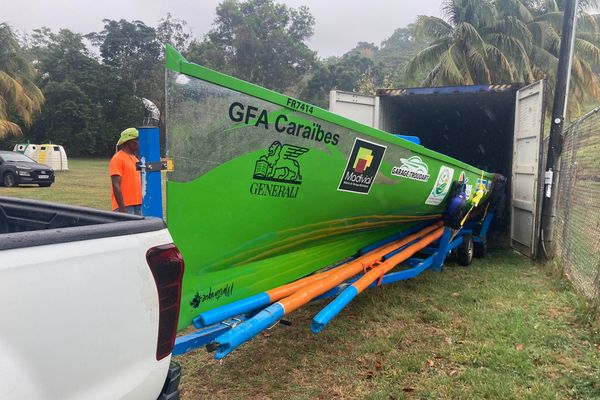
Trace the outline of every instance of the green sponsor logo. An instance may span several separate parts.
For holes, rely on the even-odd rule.
[[[410,179],[423,182],[427,182],[430,178],[428,165],[418,156],[413,156],[407,159],[405,158],[401,158],[402,166],[393,166],[391,173],[392,175]]]
[[[446,196],[449,191],[454,173],[454,169],[445,166],[441,166],[439,173],[434,186],[428,197],[425,202],[425,204],[432,205],[438,205],[444,200]]]
[[[307,148],[287,144],[283,144],[278,141],[274,141],[267,151],[267,154],[263,155],[256,161],[254,170],[253,179],[258,180],[281,183],[287,185],[253,182],[250,187],[250,193],[254,195],[274,197],[296,198],[298,193],[298,187],[288,185],[300,185],[303,179],[298,158],[310,150]]]
[[[278,141],[274,141],[269,148],[266,155],[261,156],[255,165],[254,175],[254,179],[266,180],[296,184],[300,184],[302,180],[300,169],[300,165],[296,159],[310,150],[307,148],[287,144],[283,145]]]

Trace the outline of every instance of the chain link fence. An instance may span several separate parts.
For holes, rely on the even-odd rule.
[[[600,300],[600,106],[587,114],[568,127],[563,136],[564,141],[560,165],[559,186],[555,232],[556,255],[572,282],[590,299]]]

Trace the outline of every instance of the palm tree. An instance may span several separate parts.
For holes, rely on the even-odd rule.
[[[407,65],[407,76],[413,79],[425,73],[425,78],[420,84],[433,85],[521,82],[528,83],[547,77],[550,91],[554,89],[560,45],[563,13],[558,2],[554,0],[535,1],[531,0],[445,0],[444,10],[449,22],[439,18],[422,16],[417,19],[416,34],[425,36],[431,41],[431,45],[416,55]],[[596,19],[584,11],[589,8],[598,6],[599,0],[582,0],[580,6],[571,81],[571,109],[591,99],[600,100],[600,82],[594,71],[594,67],[600,67],[600,29]]]
[[[529,57],[532,74],[531,79],[523,79],[525,83],[540,79],[547,78],[550,92],[554,91],[561,41],[563,14],[562,8],[564,1],[560,4],[555,0],[546,0],[540,4],[525,0],[496,0],[495,5],[501,19],[518,19],[521,25],[526,27],[529,33],[518,36],[526,46]],[[600,81],[594,71],[594,67],[600,66],[600,48],[598,47],[600,31],[596,18],[586,12],[587,9],[597,7],[599,0],[580,0],[577,18],[577,29],[572,63],[569,110],[572,111],[589,100],[600,100]]]
[[[585,12],[589,8],[595,8],[598,4],[598,0],[580,0],[577,18],[577,31],[575,35],[575,44],[571,72],[570,97],[569,108],[570,112],[591,100],[600,100],[600,81],[593,69],[600,66],[600,49],[598,45],[600,41],[600,26],[595,17]],[[557,1],[553,0],[546,0],[542,9],[531,9],[532,19],[527,24],[531,32],[535,51],[532,56],[532,61],[538,71],[536,78],[547,77],[550,88],[553,92],[555,84],[561,42],[562,24],[564,14]]]
[[[31,126],[33,115],[40,110],[44,100],[42,92],[34,83],[36,72],[32,64],[24,55],[11,29],[6,23],[1,23],[0,28],[0,140],[9,134],[18,135],[22,134],[21,124],[27,127]]]
[[[513,81],[516,71],[506,54],[495,44],[485,39],[483,35],[486,29],[494,25],[497,18],[497,13],[491,0],[446,0],[443,4],[443,10],[448,20],[429,16],[419,16],[415,25],[415,33],[417,37],[431,40],[431,44],[410,60],[406,71],[407,79],[414,82],[419,74],[426,74],[421,84],[428,86],[478,84]],[[507,39],[499,36],[497,42],[504,43]]]

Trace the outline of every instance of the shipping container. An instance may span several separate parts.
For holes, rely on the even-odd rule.
[[[504,230],[510,235],[511,247],[535,259],[538,248],[543,185],[542,150],[545,101],[544,91],[545,81],[539,81],[530,85],[512,84],[390,89],[379,89],[375,96],[334,90],[330,92],[329,110],[345,117],[394,134],[418,136],[421,145],[463,161],[487,171],[500,173],[509,179],[506,206],[507,217]]]

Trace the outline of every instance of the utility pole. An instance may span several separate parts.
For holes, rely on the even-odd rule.
[[[553,226],[556,212],[557,194],[557,187],[559,172],[559,161],[562,148],[562,131],[566,112],[572,60],[573,56],[576,27],[576,20],[577,0],[566,0],[563,21],[563,25],[556,84],[553,102],[551,128],[550,132],[546,168],[544,179],[544,196],[542,208],[542,247],[547,258],[554,257]]]

